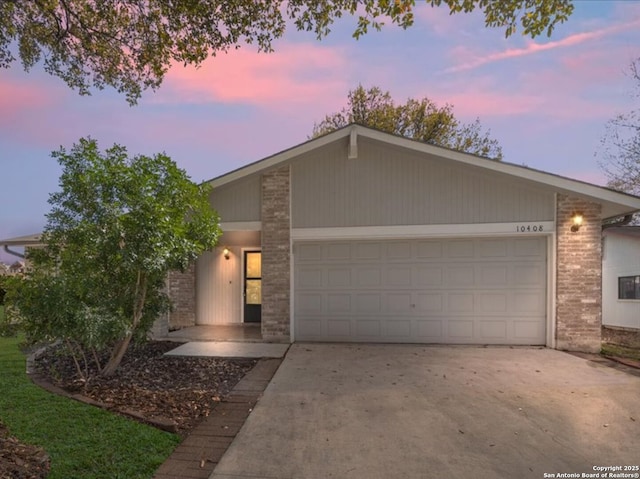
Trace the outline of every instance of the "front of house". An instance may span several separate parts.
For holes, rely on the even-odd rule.
[[[601,222],[640,210],[640,198],[531,169],[448,150],[352,124],[212,180],[211,205],[219,212],[224,233],[216,250],[205,253],[190,271],[172,274],[168,286],[175,305],[167,326],[173,329],[188,326],[260,322],[263,339],[270,341],[322,341],[524,345],[543,345],[560,349],[592,351],[600,349],[602,310]]]

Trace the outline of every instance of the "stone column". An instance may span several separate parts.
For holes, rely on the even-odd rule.
[[[599,352],[601,345],[602,287],[602,274],[601,205],[588,202],[577,198],[559,194],[557,200],[557,208],[556,229],[557,233],[556,322],[556,345],[558,349],[576,351]],[[583,214],[583,223],[578,231],[572,231],[572,218],[575,213]]]
[[[168,294],[172,308],[169,314],[168,324],[169,330],[173,330],[195,325],[196,315],[196,284],[195,263],[192,263],[184,272],[178,271],[171,271],[168,276],[167,283]]]
[[[273,341],[286,342],[290,341],[290,302],[291,280],[290,276],[291,260],[291,242],[290,235],[291,231],[290,208],[290,169],[288,165],[262,175],[262,200],[261,204],[262,246],[262,322],[261,327],[263,339]]]

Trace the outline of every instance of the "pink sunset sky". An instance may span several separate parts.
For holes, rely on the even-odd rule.
[[[92,136],[105,148],[119,142],[133,154],[167,153],[197,181],[207,180],[307,140],[315,122],[345,105],[347,92],[359,85],[382,87],[398,101],[426,96],[440,104],[451,103],[458,118],[468,123],[478,118],[503,147],[504,161],[598,184],[607,182],[598,165],[601,139],[607,122],[617,114],[638,108],[638,91],[628,73],[630,63],[640,56],[640,1],[578,0],[569,21],[555,29],[551,38],[544,36],[534,40],[517,34],[505,40],[503,30],[485,29],[482,14],[450,15],[445,7],[433,8],[417,2],[415,26],[405,31],[391,25],[356,40],[351,37],[356,19],[346,17],[338,21],[328,37],[318,42],[313,34],[290,29],[275,44],[275,53],[259,53],[250,45],[208,60],[201,68],[174,66],[157,92],[147,91],[137,106],[129,107],[124,97],[111,90],[98,91],[88,97],[81,97],[59,80],[36,68],[25,74],[19,64],[0,72],[0,239],[38,232],[44,226],[48,195],[57,189],[60,169],[49,153],[61,146],[69,147],[81,137]],[[0,260],[11,261],[12,257],[0,254]]]

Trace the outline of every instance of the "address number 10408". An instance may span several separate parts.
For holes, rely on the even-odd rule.
[[[533,225],[516,225],[516,233],[544,232],[544,226],[541,224],[535,224]]]

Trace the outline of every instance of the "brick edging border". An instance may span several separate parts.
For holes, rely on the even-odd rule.
[[[218,403],[209,416],[193,429],[187,437],[179,444],[171,455],[157,470],[154,479],[208,479],[218,463],[238,433],[282,362],[283,358],[262,358],[236,385],[228,395]]]

